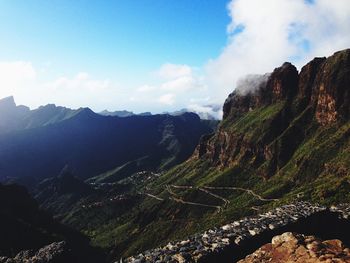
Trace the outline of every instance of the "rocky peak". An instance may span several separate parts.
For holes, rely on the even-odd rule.
[[[302,68],[300,72],[299,79],[298,95],[298,99],[303,101],[304,104],[308,104],[310,101],[312,93],[313,85],[317,74],[320,70],[327,58],[323,57],[321,58],[316,58],[311,61],[303,67]]]
[[[23,119],[30,111],[31,110],[27,107],[22,105],[18,106],[16,104],[13,96],[12,96],[1,99],[0,100],[0,133],[4,132],[8,132],[9,130],[13,129],[17,126],[19,121]]]
[[[233,119],[235,119],[247,112],[256,104],[255,101],[255,96],[250,92],[245,95],[241,95],[239,92],[235,91],[234,92],[230,94],[228,98],[226,100],[223,106],[223,119],[226,119],[229,115],[233,117]]]
[[[267,78],[267,82],[262,80],[254,90],[249,90],[249,86],[246,92],[242,94],[238,89],[229,95],[224,104],[223,111],[223,119],[226,119],[230,115],[232,120],[253,109],[259,107],[287,99],[292,99],[297,94],[298,86],[298,78],[299,80],[298,72],[295,66],[288,62],[286,62],[280,67],[275,69],[271,75]],[[264,75],[268,77],[268,74]]]
[[[16,106],[15,101],[13,96],[10,96],[6,97],[2,99],[0,99],[0,105],[7,104],[13,105]]]
[[[342,51],[337,52],[326,60],[319,69],[314,82],[312,94],[312,104],[315,108],[315,116],[317,121],[322,125],[327,125],[336,121],[341,121],[348,120],[350,116],[350,48]]]
[[[236,90],[226,99],[223,109],[224,114],[222,118],[226,119],[229,115],[232,121],[233,120],[252,109],[284,100],[290,101],[296,98],[301,104],[303,108],[310,106],[315,109],[315,117],[318,123],[322,125],[326,125],[337,121],[348,120],[350,116],[350,49],[337,52],[328,58],[315,58],[303,67],[299,75],[296,68],[290,63],[286,62],[280,67],[275,69],[268,79],[266,83],[261,83],[257,89],[243,94]]]
[[[12,96],[8,97],[5,98],[1,99],[0,100],[0,110],[2,111],[7,110],[11,110],[15,108],[16,108],[16,104],[14,100],[14,97]]]
[[[298,80],[299,79],[298,72],[295,66],[288,62],[286,62],[280,67],[275,69],[268,80],[266,87],[260,90],[260,96],[264,105],[274,103],[281,100],[287,99],[291,99],[295,96],[297,92]]]

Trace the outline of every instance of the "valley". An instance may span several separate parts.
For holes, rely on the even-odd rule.
[[[326,58],[316,58],[303,67],[300,72],[289,62],[274,70],[264,82],[260,82],[246,94],[236,90],[228,96],[223,107],[224,117],[217,127],[215,122],[202,120],[194,113],[185,113],[178,116],[164,115],[115,117],[98,115],[88,110],[82,110],[68,118],[59,119],[55,122],[6,133],[0,135],[2,181],[24,183],[43,209],[50,212],[56,222],[76,231],[90,240],[89,245],[102,252],[107,262],[116,262],[124,258],[128,262],[212,262],[242,259],[276,236],[285,232],[294,231],[326,238],[341,238],[346,246],[349,242],[337,228],[335,236],[321,231],[329,221],[344,228],[348,227],[347,214],[348,206],[338,204],[350,202],[350,132],[350,74],[350,50],[346,49]],[[27,158],[29,153],[39,158],[32,162]],[[18,109],[11,102],[10,110]],[[342,220],[338,221],[339,213],[343,215]],[[35,140],[35,147],[30,142]]]

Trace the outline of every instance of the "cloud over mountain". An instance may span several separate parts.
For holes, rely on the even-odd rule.
[[[276,65],[280,65],[285,61],[291,61],[299,66],[315,56],[331,55],[334,51],[350,47],[350,6],[348,0],[336,0],[332,1],[322,0],[309,1],[301,0],[232,0],[227,6],[231,21],[227,28],[228,42],[219,56],[209,61],[205,67],[208,84],[211,88],[211,96],[223,98],[235,87],[238,79],[248,74],[262,74],[272,71]]]

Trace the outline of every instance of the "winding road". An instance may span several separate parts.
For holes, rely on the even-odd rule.
[[[266,202],[276,201],[279,199],[271,199],[265,198],[260,195],[256,193],[252,190],[239,187],[216,187],[206,186],[198,187],[186,185],[166,185],[166,190],[171,196],[167,199],[183,204],[205,207],[214,208],[218,210],[218,212],[222,212],[223,210],[230,202],[229,200],[217,194],[212,192],[211,190],[229,190],[242,191],[246,192],[261,201]],[[178,196],[178,194],[173,191],[172,188],[178,189],[195,190],[201,191],[225,203],[222,206],[212,205],[195,202],[188,201],[184,200]],[[151,198],[155,199],[159,201],[164,201],[165,199],[149,193],[141,193],[139,194],[143,194]]]

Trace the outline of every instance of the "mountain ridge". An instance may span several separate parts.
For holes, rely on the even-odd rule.
[[[30,177],[40,179],[56,176],[64,166],[68,165],[78,177],[86,179],[115,168],[129,162],[146,156],[150,157],[146,166],[150,169],[155,170],[172,166],[182,161],[191,155],[201,135],[212,131],[212,125],[200,120],[196,114],[188,113],[176,117],[167,115],[133,116],[124,118],[99,115],[88,108],[82,108],[75,111],[69,111],[69,117],[50,124],[28,129],[22,129],[8,133],[0,134],[0,143],[1,147],[0,154],[0,168],[2,180],[14,177],[21,178]],[[57,107],[51,105],[47,107],[57,110]]]

